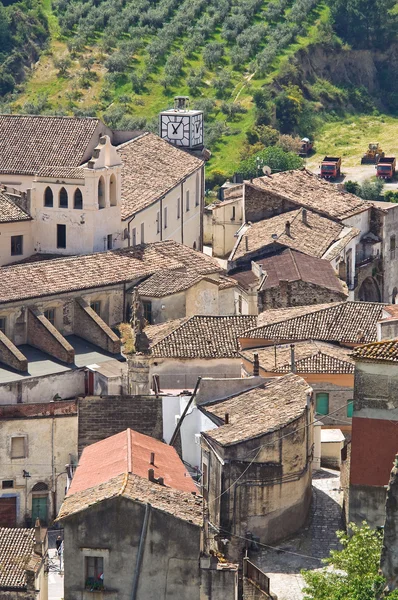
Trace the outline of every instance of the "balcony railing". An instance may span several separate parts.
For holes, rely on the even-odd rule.
[[[263,592],[268,595],[270,594],[270,580],[266,574],[262,571],[247,558],[244,558],[243,565],[243,572],[244,576],[258,587]]]

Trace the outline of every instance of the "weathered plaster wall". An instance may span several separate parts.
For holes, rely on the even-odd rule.
[[[23,403],[28,403],[49,402],[53,400],[54,396],[58,395],[63,399],[70,399],[84,393],[85,389],[85,377],[84,368],[63,371],[54,374],[41,377],[28,377],[15,381],[0,384],[0,405]]]

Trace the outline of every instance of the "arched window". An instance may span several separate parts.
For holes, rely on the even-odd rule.
[[[48,485],[44,482],[39,482],[35,484],[32,489],[32,492],[37,492],[48,491]]]
[[[110,180],[110,205],[112,206],[116,206],[117,204],[117,195],[116,182],[116,178],[114,174],[112,174]]]
[[[98,204],[100,209],[105,208],[105,194],[104,181],[102,177],[99,179],[98,186]]]
[[[68,194],[65,188],[63,187],[62,187],[59,193],[59,207],[62,208],[68,208]]]
[[[51,188],[50,187],[46,187],[44,194],[44,206],[47,207],[53,207],[53,193]]]
[[[74,209],[82,209],[83,207],[83,198],[81,190],[78,187],[75,191],[74,196]]]

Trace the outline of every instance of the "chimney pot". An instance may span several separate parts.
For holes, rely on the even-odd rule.
[[[290,345],[291,355],[291,369],[292,373],[295,373],[296,371],[295,358],[295,345],[293,344]]]
[[[149,481],[154,482],[155,482],[154,471],[154,469],[149,469],[148,472],[148,477]]]
[[[304,207],[302,210],[302,222],[307,225],[308,224],[308,220],[307,211]]]
[[[224,419],[225,423],[225,424],[229,424],[229,413],[225,413]]]
[[[157,479],[157,483],[160,485],[164,486],[164,479],[163,477],[160,477]]]
[[[259,362],[258,353],[254,353],[253,373],[253,376],[259,376]]]
[[[150,457],[150,463],[151,465],[155,465],[155,453],[153,452],[151,452]]]
[[[290,221],[286,221],[285,226],[285,231],[286,235],[290,236],[291,228]]]
[[[248,237],[246,234],[245,239],[245,248],[247,252],[249,250]]]

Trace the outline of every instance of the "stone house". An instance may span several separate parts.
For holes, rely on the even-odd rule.
[[[358,523],[366,519],[371,527],[384,526],[385,514],[386,490],[389,481],[390,473],[398,448],[397,428],[398,388],[398,344],[397,340],[370,343],[356,348],[353,353],[355,364],[354,409],[352,421],[352,432],[349,489],[345,489],[349,520]]]
[[[205,243],[212,247],[212,255],[223,258],[227,257],[232,250],[236,242],[236,234],[243,223],[243,206],[242,185],[238,185],[232,187],[225,191],[224,201],[206,206],[204,210],[204,221]]]
[[[205,512],[205,539],[209,547],[226,554],[229,559],[236,560],[241,558],[246,544],[245,539],[254,536],[260,538],[261,542],[271,544],[292,534],[304,523],[310,505],[313,450],[313,430],[314,406],[311,387],[298,375],[291,373],[282,377],[273,379],[254,389],[221,401],[202,404],[199,408],[219,426],[215,429],[202,433],[202,490]]]
[[[48,572],[46,568],[47,544],[47,531],[38,524],[34,529],[16,528],[0,528],[0,597],[5,600],[48,600]]]
[[[0,527],[33,526],[38,518],[43,525],[49,525],[55,518],[64,498],[67,481],[66,465],[77,464],[78,428],[78,415],[76,400],[42,403],[4,405],[0,406],[0,445],[3,450],[1,472],[0,507]]]

